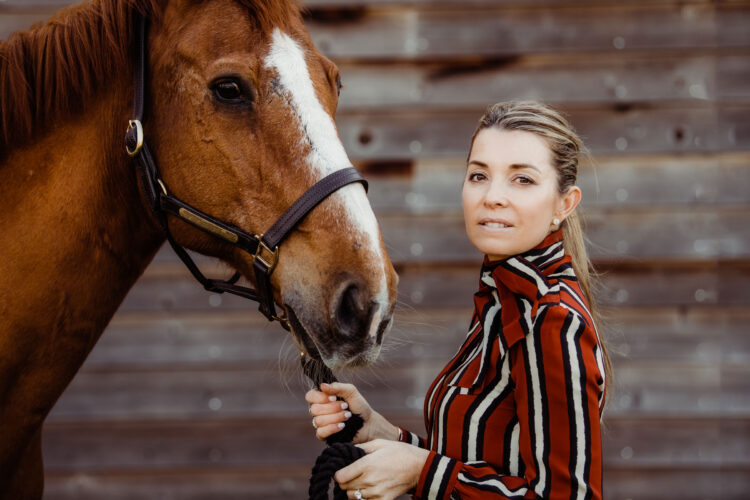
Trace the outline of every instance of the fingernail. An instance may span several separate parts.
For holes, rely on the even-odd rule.
[[[330,385],[326,383],[323,383],[319,386],[322,388],[329,388],[330,386]]]
[[[348,404],[346,402],[342,402],[344,403],[341,403],[341,407],[344,411],[345,410],[348,408]]]
[[[334,402],[337,400],[337,397],[333,395],[332,395],[328,397],[329,401]]]
[[[344,415],[346,419],[349,419],[352,415],[352,413],[347,411]]]
[[[345,423],[341,422],[343,423],[339,423],[338,426],[339,429],[343,429],[345,427]]]

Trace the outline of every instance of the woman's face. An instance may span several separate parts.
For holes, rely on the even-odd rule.
[[[558,227],[552,222],[556,217],[561,222],[573,210],[580,200],[580,189],[574,186],[564,195],[559,195],[557,173],[552,161],[552,154],[545,140],[533,133],[524,131],[511,131],[488,127],[477,134],[470,153],[462,193],[463,208],[467,235],[474,246],[493,260],[503,259],[522,253],[535,247],[553,230]]]

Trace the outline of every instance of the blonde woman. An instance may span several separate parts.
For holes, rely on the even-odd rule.
[[[579,158],[585,147],[563,116],[547,106],[533,102],[508,102],[489,106],[473,136],[461,193],[467,237],[484,255],[469,333],[457,353],[436,378],[425,397],[426,439],[396,426],[372,409],[354,386],[337,382],[306,393],[318,439],[324,439],[342,428],[353,411],[366,421],[355,440],[368,454],[335,474],[335,479],[351,499],[392,499],[409,492],[417,499],[602,499],[602,455],[600,423],[610,362],[595,326],[588,262],[576,209],[581,199],[581,190],[575,185]]]

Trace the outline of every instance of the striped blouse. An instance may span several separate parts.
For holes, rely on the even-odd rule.
[[[479,291],[475,295],[475,310],[468,335],[458,352],[433,382],[425,399],[426,440],[403,429],[402,440],[431,450],[413,497],[417,499],[553,499],[577,500],[602,499],[602,464],[600,418],[604,397],[604,369],[598,336],[568,256],[563,251],[561,231],[555,231],[535,248],[523,254],[500,261],[485,260],[481,271]]]

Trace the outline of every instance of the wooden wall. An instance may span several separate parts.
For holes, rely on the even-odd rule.
[[[337,123],[349,154],[371,181],[370,197],[401,278],[398,320],[381,360],[374,368],[341,376],[358,382],[365,395],[392,420],[422,432],[421,403],[428,384],[465,335],[480,260],[464,237],[458,189],[471,132],[485,105],[504,99],[541,99],[566,111],[594,153],[596,167],[584,166],[580,175],[591,252],[602,275],[601,301],[608,315],[607,336],[615,359],[616,383],[605,415],[605,499],[744,499],[750,497],[750,31],[750,2],[713,0],[308,0],[310,32],[320,49],[340,65],[344,83]],[[50,415],[44,437],[48,499],[304,499],[309,470],[322,447],[312,436],[295,349],[278,326],[267,325],[249,302],[205,293],[165,248],[133,289],[83,368]],[[45,17],[66,0],[5,0],[0,3],[0,36]]]

